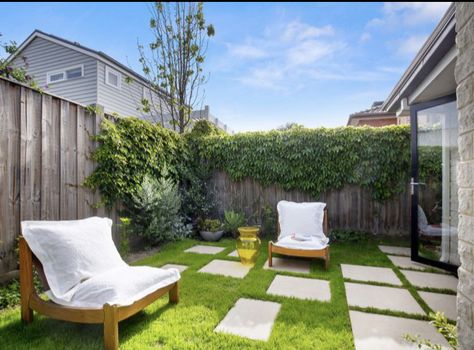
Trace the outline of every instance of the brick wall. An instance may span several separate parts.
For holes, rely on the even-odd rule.
[[[461,260],[461,266],[459,270],[459,280],[457,302],[458,314],[457,325],[458,329],[460,350],[472,350],[474,346],[474,3],[462,2],[456,2],[456,29],[457,33],[456,42],[458,50],[458,56],[455,71],[457,86],[457,99],[459,114],[459,142],[460,161],[458,169],[459,197],[459,252]]]

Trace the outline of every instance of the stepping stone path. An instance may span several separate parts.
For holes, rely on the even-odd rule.
[[[235,257],[239,258],[239,256],[237,250],[232,251],[230,254],[226,255],[229,257]]]
[[[371,307],[384,310],[399,311],[414,314],[425,315],[425,313],[416,301],[406,289],[387,287],[368,285],[367,284],[351,283],[346,282],[345,285],[347,299],[349,306],[367,307]]]
[[[225,250],[226,248],[214,246],[197,245],[185,250],[184,252],[191,253],[205,254],[209,254],[213,255],[221,252]]]
[[[309,274],[310,270],[310,261],[306,259],[306,260],[301,259],[301,260],[296,259],[278,258],[272,258],[272,267],[268,267],[268,259],[262,268],[267,269],[287,272],[302,273]]]
[[[444,272],[431,266],[412,261],[410,257],[397,256],[387,255],[387,257],[391,260],[394,265],[400,268],[419,270],[424,271],[427,269],[433,269],[442,273]]]
[[[368,313],[350,310],[349,312],[356,350],[379,350],[386,349],[394,350],[417,349],[415,345],[407,342],[403,338],[404,334],[419,335],[424,339],[429,339],[434,343],[443,345],[448,349],[449,347],[444,337],[439,334],[432,325],[425,321],[382,315]]]
[[[403,284],[400,280],[396,275],[393,270],[389,268],[355,265],[341,264],[341,268],[344,279],[345,278],[359,281],[374,282],[390,284],[401,286]]]
[[[237,301],[235,305],[227,314],[215,329],[215,332],[219,332],[231,334],[256,340],[268,341],[273,325],[281,306],[279,303],[242,298]]]
[[[178,270],[180,273],[187,269],[189,267],[185,265],[171,264],[166,264],[162,266],[161,267],[161,268],[166,269],[174,268]]]
[[[453,276],[444,274],[431,273],[414,271],[405,270],[401,270],[409,282],[413,285],[417,287],[426,288],[449,289],[450,290],[457,291],[458,279]]]
[[[448,319],[452,320],[456,320],[457,316],[456,301],[456,295],[451,295],[436,293],[419,291],[418,293],[420,296],[434,312],[440,311],[443,312]]]
[[[408,256],[408,257],[411,256],[411,249],[406,247],[388,246],[384,245],[380,245],[378,246],[381,251],[387,254],[395,255]]]
[[[240,262],[223,260],[212,260],[212,261],[199,270],[198,272],[209,273],[209,274],[220,275],[237,278],[244,278],[252,267],[243,265]]]
[[[267,291],[267,294],[303,299],[323,301],[330,301],[331,297],[329,281],[323,280],[306,278],[285,276],[277,275],[271,284]]]

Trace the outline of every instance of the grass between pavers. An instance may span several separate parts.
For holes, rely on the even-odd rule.
[[[376,240],[358,243],[336,243],[331,246],[331,262],[329,271],[324,271],[322,261],[312,260],[310,274],[291,273],[262,269],[267,257],[266,241],[262,242],[261,253],[256,264],[244,279],[239,279],[196,272],[212,260],[219,259],[233,261],[237,259],[227,256],[235,247],[235,240],[226,239],[216,243],[208,243],[192,240],[187,240],[163,246],[160,252],[134,264],[139,265],[161,266],[168,263],[180,264],[190,266],[182,274],[179,305],[168,305],[166,296],[136,315],[120,323],[119,328],[121,349],[311,349],[354,349],[353,340],[340,263],[394,268],[393,263],[378,249]],[[24,326],[20,323],[19,307],[0,312],[0,337],[2,349],[101,349],[103,344],[102,326],[77,324],[53,320],[36,314],[32,325]],[[278,302],[282,305],[268,342],[262,342],[214,332],[215,328],[240,297]],[[265,294],[276,274],[330,280],[331,302],[324,302],[300,300]],[[196,244],[221,246],[228,249],[214,255],[183,253],[184,250]],[[425,311],[431,311],[395,266],[396,273]],[[377,313],[394,314],[383,310],[369,310]],[[419,318],[411,315],[404,316]]]

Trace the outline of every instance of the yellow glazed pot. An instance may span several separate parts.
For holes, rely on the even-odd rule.
[[[257,227],[239,227],[238,230],[240,235],[237,239],[237,243],[236,244],[238,253],[242,264],[245,265],[249,265],[253,266],[257,260],[258,256],[260,250],[261,242],[258,236],[259,228]]]

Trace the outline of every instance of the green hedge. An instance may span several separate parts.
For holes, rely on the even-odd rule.
[[[207,201],[205,184],[212,170],[226,171],[235,182],[250,176],[264,185],[278,185],[285,189],[306,191],[316,196],[327,190],[342,188],[345,184],[353,184],[372,189],[373,197],[378,200],[385,200],[402,191],[408,182],[410,165],[410,134],[408,126],[394,126],[379,128],[357,128],[349,127],[308,129],[296,128],[285,131],[254,132],[229,135],[220,133],[205,123],[199,122],[193,132],[183,135],[135,118],[120,118],[115,123],[105,120],[102,125],[101,133],[96,137],[101,145],[93,156],[99,165],[85,183],[99,189],[107,206],[118,200],[125,200],[137,192],[145,174],[160,177],[165,166],[173,178],[181,182],[185,198],[187,192],[192,199],[184,199],[185,207],[190,202],[189,211],[194,213]]]
[[[127,118],[119,118],[114,122],[104,119],[101,125],[101,133],[95,137],[100,146],[92,157],[99,165],[86,181],[86,185],[100,190],[103,200],[103,204],[108,206],[119,200],[129,199],[130,195],[137,193],[146,174],[158,177],[162,174],[164,165],[167,169],[167,173],[176,180],[179,180],[180,169],[181,165],[186,163],[188,155],[185,141],[179,134],[157,125],[132,117]]]
[[[373,189],[373,197],[378,200],[385,200],[404,189],[408,181],[410,165],[410,134],[408,126],[392,126],[380,128],[356,128],[350,127],[307,129],[296,129],[285,131],[255,132],[238,134],[233,136],[225,135],[204,137],[200,143],[199,154],[202,159],[207,159],[214,168],[227,172],[233,180],[238,181],[248,177],[254,178],[264,185],[276,184],[287,190],[297,190],[306,191],[316,196],[327,190],[342,188],[345,184],[352,184]]]

